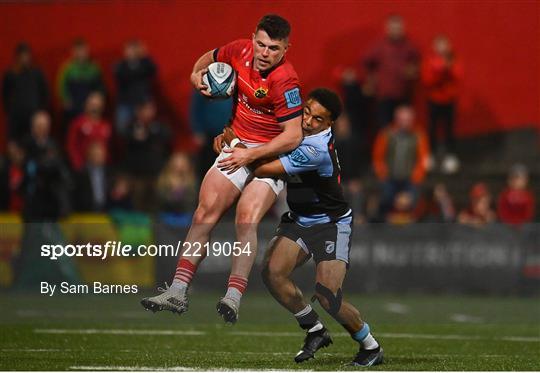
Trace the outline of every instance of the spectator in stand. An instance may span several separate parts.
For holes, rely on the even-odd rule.
[[[9,171],[10,166],[8,156],[0,153],[0,211],[9,211],[10,198]]]
[[[367,76],[364,85],[364,92],[374,92],[376,100],[376,107],[378,124],[382,129],[392,121],[395,109],[402,104],[408,104],[412,103],[414,84],[418,76],[419,53],[406,35],[403,20],[400,15],[394,14],[388,17],[386,21],[386,37],[375,44],[365,55],[363,59],[363,64],[367,72]]]
[[[462,224],[469,225],[475,227],[480,227],[495,222],[496,218],[496,215],[491,206],[492,197],[487,187],[484,183],[477,183],[471,188],[470,195],[470,206],[466,209],[461,211],[458,216],[458,222]]]
[[[157,177],[167,160],[171,151],[170,132],[168,127],[156,119],[156,107],[153,101],[147,100],[137,105],[135,121],[131,123],[127,129],[126,137],[127,145],[127,152],[124,161],[124,169],[132,178],[133,195],[135,208],[139,210],[147,211],[155,208],[155,182]]]
[[[102,78],[101,70],[98,64],[90,59],[90,53],[88,45],[84,39],[76,39],[73,44],[72,49],[72,57],[61,68],[58,75],[58,82],[59,94],[64,112],[64,117],[65,123],[69,123],[84,111],[88,96],[93,92],[98,91],[105,95],[105,87]]]
[[[193,213],[197,205],[198,200],[197,196],[198,190],[194,168],[188,156],[182,153],[176,153],[172,155],[167,164],[159,176],[157,184],[157,195],[159,210],[159,214],[154,229],[154,237],[157,244],[166,244],[183,239],[189,230]],[[162,283],[170,278],[175,272],[177,259],[165,256],[160,256],[155,259],[156,266],[155,270],[157,283]]]
[[[356,169],[361,170],[367,169],[371,160],[371,144],[373,143],[374,131],[372,124],[373,120],[373,107],[374,105],[373,92],[367,92],[361,87],[365,86],[359,80],[359,75],[355,68],[338,66],[335,70],[335,74],[338,78],[341,92],[343,97],[344,111],[343,116],[347,117],[350,124],[350,141],[355,145]]]
[[[39,158],[29,162],[26,168],[24,186],[24,204],[22,215],[24,226],[20,248],[20,254],[16,259],[14,267],[16,287],[22,288],[35,289],[41,281],[48,281],[57,283],[64,281],[71,283],[82,283],[72,258],[63,257],[53,261],[42,261],[38,249],[42,244],[65,245],[66,243],[61,229],[58,220],[67,216],[71,211],[70,194],[72,185],[70,176],[67,168],[57,152],[53,151],[48,151]]]
[[[109,211],[118,210],[129,211],[133,210],[133,201],[132,186],[130,177],[126,174],[122,173],[117,173],[113,178],[111,190],[109,197]]]
[[[0,210],[3,210],[13,212],[21,212],[23,208],[24,198],[23,184],[25,176],[26,161],[24,148],[16,140],[10,140],[7,145],[7,153],[5,157],[0,158]]]
[[[426,201],[425,199],[423,205],[419,210],[423,221],[428,222],[447,223],[454,222],[456,218],[456,213],[453,201],[444,183],[439,182],[428,191]]]
[[[30,133],[26,138],[24,144],[27,156],[27,159],[37,161],[48,154],[48,152],[55,152],[55,154],[59,154],[59,150],[55,141],[51,136],[51,118],[48,112],[44,111],[39,111],[33,114]]]
[[[336,148],[339,154],[339,158],[341,173],[341,181],[343,188],[345,197],[349,202],[355,215],[355,225],[365,221],[364,210],[364,202],[363,187],[360,176],[360,172],[362,165],[360,158],[364,158],[359,152],[358,143],[354,142],[354,138],[351,135],[351,125],[347,114],[343,114],[337,118],[332,129],[334,136]]]
[[[231,117],[233,103],[232,99],[222,100],[211,100],[194,90],[191,97],[190,118],[191,129],[194,135],[195,141],[200,148],[198,156],[199,161],[197,167],[199,180],[202,180],[208,170],[214,162],[216,155],[213,149],[213,141],[214,137],[222,133],[224,127],[229,121]]]
[[[373,155],[373,168],[382,185],[382,194],[379,212],[380,217],[385,217],[393,204],[395,197],[399,192],[406,191],[412,195],[413,205],[416,205],[419,187],[425,178],[427,159],[429,155],[429,146],[427,138],[423,131],[415,128],[415,114],[413,108],[407,105],[403,105],[396,108],[393,125],[380,131],[375,140]]]
[[[88,147],[84,168],[75,175],[75,186],[73,196],[74,211],[95,212],[101,212],[106,210],[108,199],[108,193],[110,189],[110,171],[106,165],[107,155],[107,146],[102,142],[92,142]]]
[[[89,145],[94,142],[101,142],[108,144],[111,134],[111,124],[102,117],[105,103],[105,99],[102,93],[98,92],[93,92],[87,97],[85,108],[85,112],[75,119],[71,124],[69,128],[67,142],[67,150],[69,159],[74,170],[79,171],[83,168]]]
[[[516,164],[510,170],[508,178],[507,187],[499,194],[497,206],[497,214],[501,222],[511,225],[516,226],[531,222],[535,215],[535,199],[534,195],[528,188],[528,170],[524,165]]]
[[[136,106],[140,103],[154,96],[154,88],[157,71],[156,65],[152,59],[147,54],[145,46],[138,40],[130,40],[125,44],[124,51],[124,58],[115,66],[114,73],[116,81],[118,94],[117,98],[118,102],[116,113],[116,130],[118,134],[123,135],[126,133],[128,124],[134,119]]]
[[[2,85],[2,90],[4,110],[7,115],[7,121],[8,139],[22,140],[29,134],[31,117],[36,111],[46,109],[49,102],[49,91],[47,83],[41,70],[32,65],[32,55],[30,47],[25,43],[20,43],[15,50],[15,60],[13,65],[4,75]]]
[[[392,208],[386,215],[386,222],[395,225],[404,225],[414,223],[417,219],[415,212],[414,197],[412,193],[408,191],[401,191],[395,195]]]
[[[425,59],[422,68],[422,80],[427,89],[428,101],[430,147],[434,154],[445,154],[441,166],[442,171],[446,173],[455,173],[459,167],[459,162],[455,154],[454,126],[456,107],[459,92],[458,87],[463,74],[463,69],[460,60],[456,57],[449,39],[444,35],[438,35],[433,42],[433,53]],[[438,133],[441,125],[445,136],[443,141],[438,141]],[[431,162],[434,166],[435,157],[431,156]]]
[[[197,185],[194,170],[190,160],[184,153],[176,153],[172,155],[167,164],[159,176],[157,184],[157,193],[159,202],[160,210],[165,213],[176,215],[189,215],[189,219],[185,222],[190,223],[191,216],[197,205]]]
[[[55,222],[59,219],[66,216],[71,212],[71,205],[70,194],[72,186],[72,180],[68,169],[58,153],[53,149],[49,149],[38,158],[28,160],[25,175],[24,186],[25,196],[24,207],[22,215],[25,222]]]

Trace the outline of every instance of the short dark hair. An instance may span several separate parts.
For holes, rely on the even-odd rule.
[[[283,40],[288,38],[291,31],[291,27],[288,21],[282,17],[278,15],[274,14],[267,14],[261,18],[258,24],[257,23],[256,31],[262,30],[265,31],[272,40]]]
[[[81,37],[77,37],[77,38],[73,40],[72,46],[76,48],[78,47],[82,47],[87,46],[87,43],[85,39]]]
[[[403,21],[403,17],[398,13],[389,13],[386,19],[388,21],[398,21],[402,22]]]
[[[15,46],[14,54],[17,56],[19,56],[24,53],[30,53],[31,51],[29,44],[23,41],[23,42],[18,43],[16,47]]]
[[[337,94],[333,91],[329,89],[325,88],[317,88],[312,91],[308,94],[308,99],[313,99],[315,100],[330,112],[331,118],[333,122],[342,114],[343,106],[341,100]]]

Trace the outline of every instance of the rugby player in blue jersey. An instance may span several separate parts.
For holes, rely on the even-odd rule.
[[[342,107],[340,99],[334,92],[320,87],[309,94],[304,108],[302,125],[304,136],[302,143],[293,151],[274,160],[252,165],[256,177],[287,176],[287,202],[291,210],[283,215],[280,224],[265,256],[263,275],[264,282],[272,295],[279,303],[295,316],[301,328],[307,331],[303,346],[296,356],[294,361],[301,362],[313,358],[316,351],[333,343],[330,335],[315,311],[304,298],[302,292],[290,278],[292,271],[312,257],[316,264],[316,298],[324,309],[348,331],[353,339],[359,343],[359,351],[351,363],[356,366],[369,366],[383,363],[383,350],[371,334],[369,325],[361,319],[359,311],[343,299],[342,285],[349,263],[353,213],[344,197],[340,182],[340,169],[335,149],[331,126],[341,113]],[[233,146],[241,146],[231,129],[225,129],[225,140]]]

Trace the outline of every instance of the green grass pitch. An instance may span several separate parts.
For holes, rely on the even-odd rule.
[[[224,324],[215,312],[215,305],[220,295],[194,291],[191,297],[189,311],[181,316],[165,312],[153,314],[144,310],[138,303],[143,295],[73,296],[56,296],[18,295],[7,292],[0,293],[0,370],[296,370],[355,370],[348,365],[358,347],[337,323],[316,306],[333,335],[334,344],[318,353],[315,359],[299,365],[292,361],[302,342],[303,335],[293,318],[266,293],[249,292],[244,298],[238,323],[233,326]],[[365,296],[349,297],[365,317],[385,351],[385,364],[370,370],[540,370],[540,300],[536,298],[513,298],[389,295]]]

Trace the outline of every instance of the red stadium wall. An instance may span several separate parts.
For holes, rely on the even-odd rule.
[[[411,38],[423,52],[428,51],[433,37],[442,31],[450,36],[465,65],[465,73],[457,129],[458,135],[467,136],[540,123],[540,54],[539,25],[540,3],[535,1],[484,1],[462,2],[439,1],[363,2],[344,1],[336,2],[301,1],[291,2],[171,1],[164,0],[151,2],[124,2],[118,1],[89,3],[52,1],[21,4],[14,3],[0,4],[0,69],[10,65],[13,48],[19,40],[26,40],[32,45],[36,61],[44,70],[51,86],[55,88],[57,69],[69,54],[70,44],[75,37],[82,36],[89,41],[94,56],[102,66],[109,88],[113,89],[111,70],[113,63],[121,56],[123,41],[136,36],[145,42],[160,68],[160,85],[164,96],[178,118],[186,118],[190,92],[189,76],[193,62],[203,52],[236,38],[249,37],[259,16],[269,12],[279,13],[290,20],[293,28],[289,58],[293,62],[306,90],[316,86],[333,84],[332,71],[337,64],[355,64],[363,52],[381,33],[385,16],[393,11],[402,14]],[[185,129],[185,119],[178,126]]]

